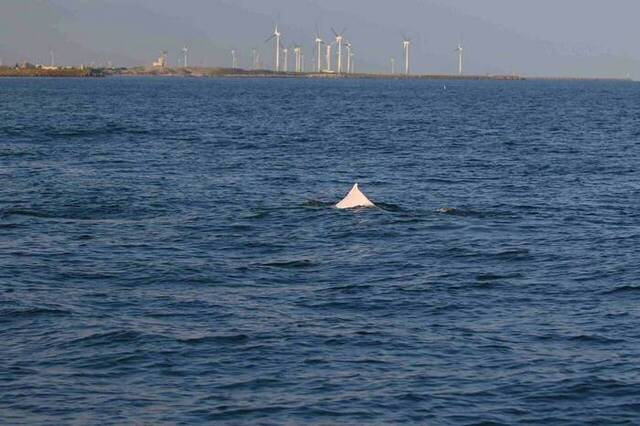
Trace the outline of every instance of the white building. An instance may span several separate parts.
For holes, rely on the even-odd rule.
[[[161,68],[165,68],[167,64],[167,55],[168,55],[166,51],[162,51],[164,52],[161,52],[161,56],[158,58],[156,62],[153,62],[153,67]]]

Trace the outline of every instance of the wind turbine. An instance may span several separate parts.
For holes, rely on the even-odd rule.
[[[187,46],[186,45],[182,48],[183,56],[184,54],[183,61],[184,59],[183,65],[184,63],[184,68],[187,68],[188,66],[188,52],[189,50]]]
[[[395,58],[390,58],[391,68],[391,74],[395,74]]]
[[[235,50],[231,50],[232,62],[232,67],[233,69],[237,69],[238,67],[238,59]]]
[[[332,43],[327,43],[326,46],[326,62],[327,66],[326,70],[329,72],[332,72],[332,65],[331,61],[332,55]]]
[[[257,68],[257,49],[255,48],[253,48],[251,52],[252,57],[251,55],[252,70],[258,69]]]
[[[299,73],[300,72],[302,72],[302,47],[296,44],[294,48],[295,58],[295,71]]]
[[[281,38],[282,34],[280,33],[278,29],[278,25],[276,23],[274,31],[274,33],[265,41],[268,42],[275,38],[276,42],[275,44],[276,48],[276,55],[275,70],[276,72],[280,71],[280,58]]]
[[[347,72],[348,74],[351,73],[351,69],[352,51],[352,47],[351,43],[347,41],[346,43],[347,55]]]
[[[345,28],[341,33],[337,33],[332,27],[332,31],[335,36],[336,40],[336,43],[338,47],[337,69],[337,73],[342,73],[342,47],[344,39],[343,33],[347,30]]]
[[[409,76],[410,70],[410,50],[411,40],[405,37],[403,37],[403,47],[404,51],[405,67],[405,74]]]
[[[289,53],[289,49],[285,47],[282,47],[283,61],[283,70],[284,72],[288,72],[288,63]]]
[[[322,54],[321,49],[323,42],[322,38],[320,36],[318,31],[317,31],[315,40],[316,52],[316,71],[321,73],[322,69]]]
[[[463,55],[464,49],[462,45],[463,44],[458,44],[457,48],[454,51],[458,53],[458,75],[462,76],[463,74]]]
[[[53,49],[51,47],[49,51],[50,55],[50,65],[52,68],[55,67],[55,54]]]

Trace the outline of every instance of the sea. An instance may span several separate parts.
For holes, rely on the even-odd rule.
[[[341,425],[388,424],[451,425],[595,425],[640,424],[640,83],[620,81],[434,81],[414,80],[113,77],[90,79],[0,79],[0,423],[4,425],[123,424]],[[378,207],[338,211],[334,206],[356,184]]]

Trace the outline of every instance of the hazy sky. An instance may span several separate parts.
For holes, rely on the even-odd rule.
[[[180,47],[190,45],[190,61],[192,65],[231,66],[231,48],[240,51],[240,66],[248,66],[251,48],[260,49],[267,67],[273,66],[273,45],[264,43],[276,21],[281,24],[285,45],[299,43],[306,47],[306,59],[311,60],[314,33],[317,25],[324,38],[329,38],[332,25],[337,29],[347,28],[346,36],[353,44],[359,71],[378,71],[388,69],[391,56],[401,61],[403,33],[413,40],[413,72],[451,73],[455,71],[456,57],[453,50],[458,42],[464,42],[466,72],[479,74],[496,73],[561,76],[569,75],[622,77],[629,73],[636,78],[640,73],[640,28],[635,22],[640,14],[640,0],[416,0],[49,0],[0,0],[0,57],[6,65],[25,60],[38,63],[48,62],[50,48],[56,52],[56,62],[70,64],[111,62],[118,65],[149,65],[163,49],[170,50],[170,62],[177,63]]]

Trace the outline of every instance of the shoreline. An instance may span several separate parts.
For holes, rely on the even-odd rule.
[[[92,78],[115,77],[184,77],[207,78],[282,78],[313,79],[366,79],[389,80],[418,80],[483,81],[609,81],[630,82],[635,81],[629,78],[601,77],[549,77],[510,75],[467,75],[445,74],[414,74],[410,75],[379,73],[363,73],[343,74],[324,72],[305,72],[301,73],[291,72],[277,72],[266,70],[249,70],[224,68],[202,67],[156,69],[139,67],[129,68],[89,68],[85,69],[77,68],[45,69],[41,68],[16,68],[0,67],[0,78],[17,77],[40,78]]]

